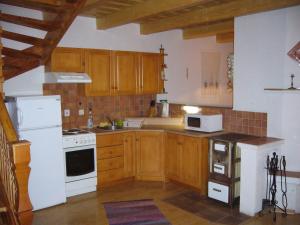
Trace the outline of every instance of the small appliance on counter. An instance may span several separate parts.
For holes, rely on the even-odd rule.
[[[238,200],[240,193],[240,174],[241,152],[237,146],[237,142],[244,140],[250,140],[258,137],[255,136],[235,133],[228,133],[220,135],[211,137],[209,141],[209,172],[208,193],[208,197],[214,199],[218,200],[232,206],[236,200]]]
[[[222,131],[223,129],[223,127],[222,122],[223,124],[222,118],[222,114],[205,114],[198,113],[194,114],[185,114],[184,125],[185,123],[185,129],[190,130],[204,132],[213,132]]]
[[[124,127],[133,128],[141,128],[143,124],[144,120],[144,118],[125,118],[124,123]]]
[[[169,104],[167,100],[160,100],[161,104],[162,104],[162,108],[161,117],[169,117]]]

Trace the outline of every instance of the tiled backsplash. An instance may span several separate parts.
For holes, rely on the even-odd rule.
[[[221,113],[223,116],[223,126],[226,131],[230,131],[235,132],[242,133],[259,136],[267,136],[267,113],[248,112],[244,111],[235,111],[230,108],[214,107],[202,107],[202,112],[207,113]],[[171,117],[181,117],[185,114],[182,108],[183,105],[177,104],[170,104],[169,108]]]
[[[150,100],[155,99],[155,95],[114,96],[94,97],[88,97],[80,96],[79,85],[77,84],[44,84],[44,95],[61,95],[62,99],[62,114],[65,109],[70,109],[70,117],[63,117],[63,129],[86,126],[87,122],[89,105],[92,105],[93,112],[94,124],[97,125],[100,121],[105,121],[107,116],[113,119],[123,119],[126,117],[136,117],[147,116],[150,105]],[[267,135],[267,113],[262,113],[239,111],[232,110],[231,108],[207,107],[201,107],[204,113],[223,113],[223,126],[226,131],[238,132],[252,135],[263,136]],[[171,117],[183,117],[184,113],[180,104],[170,104],[169,108]],[[79,116],[78,113],[79,109],[84,109],[85,112],[84,116]]]
[[[94,124],[97,125],[102,121],[106,121],[107,116],[113,119],[123,119],[126,117],[134,117],[147,116],[150,105],[150,100],[155,99],[155,95],[151,95],[121,96],[88,97],[80,96],[79,85],[77,84],[44,84],[43,89],[45,95],[61,95],[62,105],[62,115],[65,108],[70,110],[70,117],[63,117],[63,128],[66,129],[85,126],[87,125],[88,114],[88,110],[91,104],[93,113]],[[79,116],[79,109],[84,109],[84,116]]]

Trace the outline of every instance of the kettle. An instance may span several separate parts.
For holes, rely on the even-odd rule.
[[[161,117],[169,117],[169,104],[167,100],[160,100],[161,104],[162,104],[162,108]]]

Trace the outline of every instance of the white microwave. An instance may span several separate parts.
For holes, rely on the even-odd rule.
[[[185,129],[189,130],[205,132],[214,132],[223,130],[222,119],[222,114],[186,114],[185,117]]]

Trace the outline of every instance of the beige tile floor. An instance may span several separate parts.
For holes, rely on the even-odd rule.
[[[174,225],[216,225],[216,223],[212,223],[193,214],[178,208],[163,201],[165,198],[187,191],[187,189],[181,186],[170,183],[166,185],[156,182],[130,182],[132,183],[122,184],[95,192],[69,198],[66,204],[61,205],[38,211],[34,213],[34,220],[33,225],[108,225],[104,208],[102,202],[118,201],[153,198],[161,211],[170,222]],[[285,225],[300,225],[300,215],[288,216],[287,218],[283,218],[279,215],[276,223],[273,223],[271,215],[267,215],[263,217],[254,217],[242,224],[245,225],[266,225],[270,224]]]

